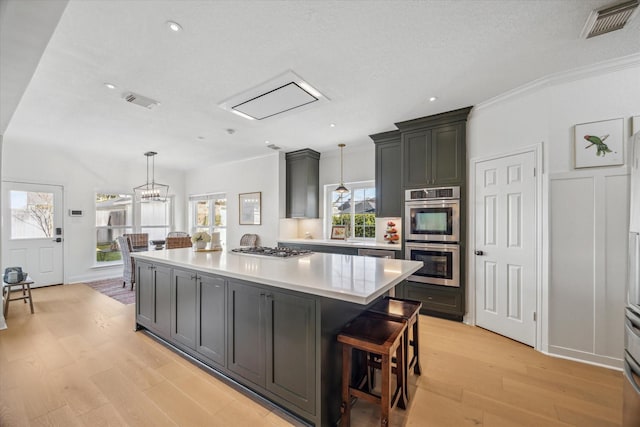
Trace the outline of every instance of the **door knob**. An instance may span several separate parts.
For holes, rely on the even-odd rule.
[[[53,240],[51,241],[56,242],[62,242],[62,238],[58,237]]]
[[[476,250],[475,253],[475,255],[479,256],[483,256],[484,254],[485,253],[481,250]]]

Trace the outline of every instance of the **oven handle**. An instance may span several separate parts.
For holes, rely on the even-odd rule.
[[[624,366],[624,372],[625,376],[631,385],[634,389],[636,393],[640,395],[640,387],[635,380],[634,375],[633,377],[632,372],[639,376],[640,376],[640,366],[634,361],[632,357],[625,355]]]

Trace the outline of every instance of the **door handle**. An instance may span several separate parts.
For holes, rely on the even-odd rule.
[[[475,255],[479,256],[483,256],[484,254],[485,253],[481,250],[476,250],[475,253]]]
[[[58,237],[52,240],[54,242],[62,242],[62,238],[60,237]]]

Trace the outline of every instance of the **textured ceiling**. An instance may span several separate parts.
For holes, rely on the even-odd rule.
[[[393,123],[476,104],[544,76],[640,52],[640,20],[635,17],[626,29],[587,40],[578,37],[591,10],[611,2],[599,0],[399,1],[134,1],[70,0],[4,135],[6,143],[38,143],[131,158],[150,150],[158,151],[157,166],[187,169],[203,163],[211,164],[274,153],[265,146],[266,139],[288,151],[307,147],[322,152],[336,149],[339,142],[351,145],[369,142],[368,134],[394,129]],[[328,97],[330,102],[257,121],[248,121],[218,107],[219,103],[287,71],[291,69]],[[124,102],[121,94],[130,91],[158,100],[162,105],[150,110]],[[184,27],[181,33],[170,32],[165,23],[171,19]],[[26,38],[30,26],[26,21],[21,30]],[[106,89],[104,81],[117,85],[115,90]],[[440,98],[435,102],[427,102],[432,95]]]

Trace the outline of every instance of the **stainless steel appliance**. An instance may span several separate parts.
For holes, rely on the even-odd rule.
[[[412,275],[407,278],[411,281],[439,285],[455,287],[460,287],[460,262],[459,245],[455,244],[425,243],[417,242],[405,242],[405,258],[409,260],[422,261],[424,265]]]
[[[395,258],[396,251],[392,250],[374,249],[358,248],[358,256],[378,257],[382,258],[393,259]]]
[[[266,256],[272,257],[287,258],[299,256],[312,254],[313,252],[309,250],[303,249],[280,247],[271,248],[271,247],[252,246],[250,247],[243,247],[232,249],[231,252],[239,254],[249,255]]]
[[[446,187],[406,190],[405,199],[405,240],[412,241],[425,241],[456,242],[460,241],[460,187]]]
[[[625,381],[623,387],[623,427],[640,426],[640,132],[635,134],[633,146],[633,157],[631,161],[631,198],[630,231],[629,236],[628,305],[626,310],[625,327],[624,373]]]

